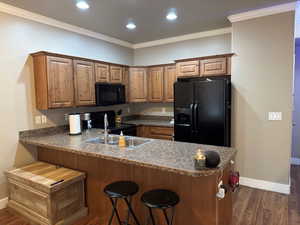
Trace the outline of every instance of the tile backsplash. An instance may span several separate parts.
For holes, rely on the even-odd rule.
[[[134,104],[130,104],[131,114],[137,115],[141,115],[160,116],[167,116],[172,117],[174,116],[173,103],[138,103]]]
[[[86,112],[103,111],[112,110],[117,111],[121,109],[123,110],[122,116],[135,115],[158,116],[162,116],[173,117],[173,103],[136,103],[132,104],[118,105],[106,107],[84,107],[78,108],[56,109],[42,111],[36,110],[33,114],[32,122],[34,128],[39,128],[55,126],[60,125],[64,125],[68,123],[65,119],[65,114],[74,113],[76,112],[81,113]],[[46,123],[37,123],[36,119],[42,118],[42,116],[45,116],[47,121]]]

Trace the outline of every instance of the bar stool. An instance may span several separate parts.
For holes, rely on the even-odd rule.
[[[136,224],[136,225],[140,225],[131,205],[132,196],[136,194],[138,192],[139,188],[137,184],[133,182],[129,181],[117,181],[119,182],[115,182],[108,185],[104,188],[104,192],[109,198],[111,202],[113,208],[112,210],[112,214],[109,220],[109,225],[111,225],[113,219],[115,215],[116,215],[119,225],[130,225],[128,224],[130,217],[131,214]],[[126,221],[121,221],[117,208],[117,204],[119,199],[123,199],[125,202],[128,208],[127,216]]]
[[[156,189],[158,190],[152,190],[147,192],[142,195],[141,200],[146,207],[147,205],[152,223],[152,225],[155,225],[155,222],[153,214],[152,209],[158,209],[162,210],[166,221],[167,225],[172,225],[173,223],[174,214],[175,210],[175,206],[179,203],[180,200],[178,195],[172,191],[160,189]],[[171,208],[172,209],[171,218],[169,218],[166,210]],[[147,224],[148,225],[149,218],[148,217]]]

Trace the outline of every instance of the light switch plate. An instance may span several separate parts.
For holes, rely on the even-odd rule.
[[[42,124],[46,124],[47,122],[47,117],[44,115],[42,115],[41,118]]]
[[[281,121],[282,119],[282,112],[269,112],[268,116],[268,120],[273,121]]]
[[[42,123],[41,118],[41,116],[35,116],[35,124],[40,125]]]

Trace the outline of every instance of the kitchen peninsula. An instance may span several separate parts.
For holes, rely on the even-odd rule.
[[[59,127],[20,132],[20,143],[37,146],[38,160],[85,172],[87,176],[86,185],[86,200],[90,215],[101,217],[102,222],[108,221],[111,211],[111,206],[109,200],[104,194],[102,189],[109,183],[121,180],[130,180],[136,182],[140,187],[138,195],[133,197],[133,206],[140,220],[144,222],[147,214],[146,208],[141,204],[140,199],[141,194],[151,189],[158,188],[173,190],[180,196],[180,202],[176,209],[175,218],[175,225],[189,224],[194,225],[221,225],[230,224],[232,213],[232,206],[231,191],[227,192],[224,199],[218,199],[216,195],[219,181],[222,180],[224,184],[228,184],[228,178],[231,167],[230,161],[234,158],[236,150],[232,148],[201,145],[169,141],[137,138],[144,143],[131,150],[127,148],[121,149],[116,146],[92,142],[104,132],[100,129],[94,129],[77,136],[70,136],[65,128]],[[221,157],[221,161],[218,168],[212,169],[195,170],[193,157],[199,148],[218,152]],[[121,203],[118,207],[123,207]]]

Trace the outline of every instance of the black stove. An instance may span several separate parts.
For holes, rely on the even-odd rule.
[[[109,126],[108,127],[109,133],[119,135],[121,132],[122,131],[124,135],[131,136],[136,136],[137,134],[137,126],[133,124],[125,124],[127,123],[116,124],[115,121],[116,115],[114,111],[103,111],[99,112],[91,112],[91,116],[92,126],[93,128],[97,128],[104,129],[104,115],[107,114],[108,122]]]

